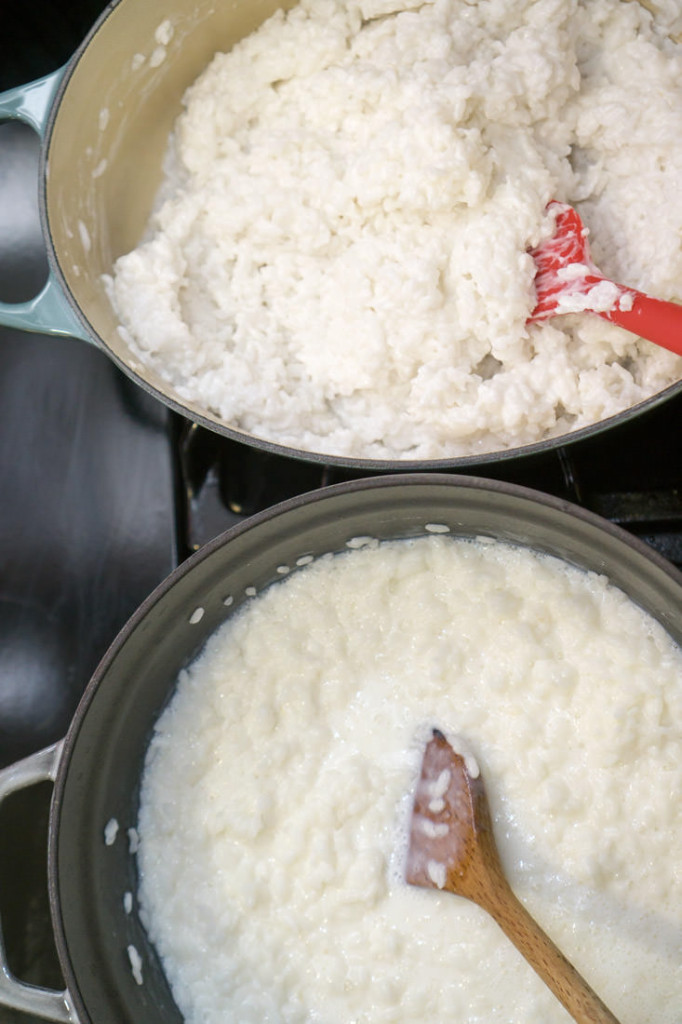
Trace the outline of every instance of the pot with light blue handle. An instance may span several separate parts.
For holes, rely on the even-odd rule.
[[[70,62],[50,76],[0,95],[0,119],[18,118],[30,124],[41,136],[40,207],[50,269],[48,281],[38,297],[18,305],[0,304],[0,324],[48,334],[69,335],[96,343],[135,381],[169,407],[212,430],[240,441],[299,459],[372,471],[471,467],[537,453],[611,428],[682,391],[681,381],[634,408],[592,426],[536,444],[474,456],[434,460],[381,460],[352,458],[281,446],[244,432],[185,399],[153,370],[143,365],[121,331],[103,283],[117,257],[139,244],[159,185],[168,136],[181,109],[182,95],[218,50],[225,51],[280,7],[294,7],[294,0],[237,0],[217,4],[211,0],[168,0],[161,5],[137,0],[116,0],[108,6]]]

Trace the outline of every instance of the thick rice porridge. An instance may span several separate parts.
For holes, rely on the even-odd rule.
[[[402,875],[410,808],[425,739],[435,724],[467,744],[484,774],[503,862],[516,893],[621,1020],[633,1024],[678,1024],[682,993],[678,942],[682,901],[682,749],[678,729],[682,708],[682,653],[659,626],[602,577],[508,545],[435,536],[362,547],[298,569],[251,600],[211,638],[201,657],[180,677],[176,692],[157,725],[144,772],[139,825],[140,901],[142,920],[161,955],[177,1001],[189,1024],[416,1022],[563,1024],[569,1017],[484,911],[460,898],[406,885]]]
[[[611,278],[664,299],[682,300],[682,50],[666,33],[682,28],[675,4],[657,3],[657,22],[639,3],[611,0],[304,0],[291,13],[277,15],[227,54],[219,54],[189,91],[174,136],[166,182],[143,244],[118,260],[108,286],[126,337],[140,357],[188,400],[244,431],[296,448],[356,457],[425,459],[469,455],[521,445],[588,425],[633,406],[681,377],[682,360],[592,315],[572,315],[531,327],[525,323],[534,305],[534,265],[526,250],[553,232],[544,206],[553,198],[577,204],[589,227],[595,262]]]

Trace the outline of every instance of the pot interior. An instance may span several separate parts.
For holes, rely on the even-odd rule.
[[[45,175],[44,211],[55,262],[68,292],[114,360],[175,406],[206,422],[205,411],[181,399],[168,383],[140,364],[118,332],[118,323],[102,281],[102,275],[111,273],[114,261],[141,241],[162,177],[162,166],[170,132],[181,108],[183,94],[218,51],[227,51],[277,10],[294,6],[295,0],[237,0],[217,4],[208,0],[170,0],[162,5],[141,3],[137,0],[120,0],[109,5],[68,66],[48,128]]]
[[[126,894],[137,891],[136,867],[127,832],[137,821],[139,783],[144,756],[155,720],[171,694],[178,671],[193,658],[216,627],[248,598],[247,588],[262,589],[281,577],[283,565],[295,570],[297,559],[346,549],[349,540],[361,536],[391,539],[422,535],[427,524],[445,524],[455,536],[485,536],[529,546],[607,576],[682,643],[682,577],[671,565],[620,529],[566,503],[511,485],[464,477],[425,475],[384,477],[330,487],[293,500],[261,514],[203,548],[150,597],[119,636],[89,685],[67,739],[55,791],[50,847],[50,884],[58,947],[68,985],[83,1023],[156,1024],[181,1021],[156,957],[134,908],[126,912]],[[142,985],[135,980],[128,949],[133,946],[141,961]],[[115,840],[107,846],[104,833],[111,821],[119,824]]]

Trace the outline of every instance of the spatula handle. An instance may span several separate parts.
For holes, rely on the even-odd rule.
[[[541,928],[515,896],[507,885],[496,890],[494,904],[485,907],[501,928],[578,1024],[619,1024],[617,1019]]]
[[[620,326],[647,340],[651,341],[677,354],[682,356],[682,305],[654,298],[633,290],[628,289],[634,300],[632,309],[628,310],[615,309],[600,313],[603,318]]]

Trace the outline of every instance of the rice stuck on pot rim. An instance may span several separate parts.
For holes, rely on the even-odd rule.
[[[227,54],[219,53],[187,93],[171,140],[164,183],[146,235],[136,250],[119,258],[106,284],[130,346],[186,401],[193,401],[234,427],[290,447],[356,458],[429,459],[474,455],[530,443],[602,421],[662,390],[682,376],[681,359],[587,313],[527,326],[534,303],[534,265],[526,250],[552,233],[545,206],[553,198],[576,204],[589,227],[594,260],[606,276],[664,299],[682,300],[682,50],[668,35],[682,26],[673,5],[657,4],[656,19],[637,2],[610,0],[304,0],[287,14],[279,12]]]

